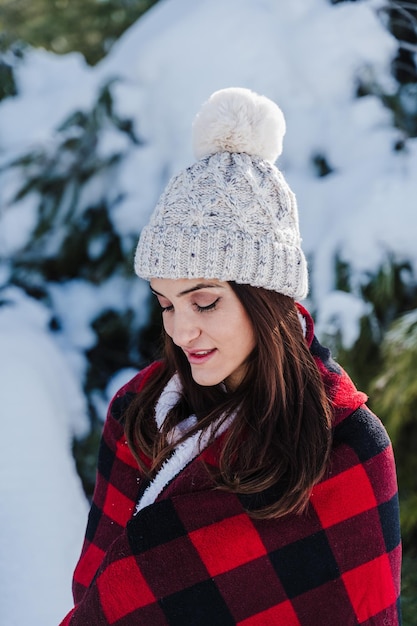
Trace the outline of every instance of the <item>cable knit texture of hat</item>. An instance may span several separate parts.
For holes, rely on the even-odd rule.
[[[141,233],[135,257],[135,271],[141,278],[204,278],[235,282],[273,290],[296,299],[305,298],[308,290],[307,264],[301,248],[296,198],[274,163],[282,151],[282,143],[286,128],[283,113],[274,102],[247,89],[231,88],[215,92],[203,106],[193,123],[193,148],[198,161],[172,178],[162,195],[147,225]]]

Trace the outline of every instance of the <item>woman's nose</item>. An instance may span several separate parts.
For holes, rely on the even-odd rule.
[[[176,312],[173,315],[171,337],[175,344],[181,347],[188,347],[193,341],[199,337],[201,330],[194,320],[192,316],[187,315]]]

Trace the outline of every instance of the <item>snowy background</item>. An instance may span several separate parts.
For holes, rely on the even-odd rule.
[[[359,320],[366,306],[359,296],[334,290],[335,255],[350,264],[354,281],[379,266],[390,252],[416,266],[417,139],[407,140],[406,149],[394,149],[404,138],[394,126],[391,112],[373,95],[357,98],[358,85],[366,81],[388,94],[396,89],[389,67],[398,45],[377,16],[381,2],[371,1],[331,4],[325,0],[162,0],[123,35],[106,58],[93,68],[86,65],[81,55],[75,53],[60,57],[42,50],[29,51],[15,69],[19,95],[0,101],[0,351],[1,357],[0,398],[2,431],[0,459],[0,623],[6,626],[56,626],[71,606],[71,574],[80,550],[88,508],[71,452],[71,441],[88,430],[88,408],[82,386],[86,371],[85,352],[95,344],[92,321],[107,306],[125,306],[129,300],[143,325],[147,321],[146,288],[137,278],[118,276],[93,287],[83,279],[59,282],[48,286],[49,306],[27,295],[22,289],[10,286],[11,261],[27,244],[35,229],[40,198],[36,190],[9,204],[24,182],[22,169],[1,169],[3,165],[40,147],[53,151],[57,141],[57,128],[74,111],[91,110],[100,89],[110,81],[116,115],[133,120],[138,144],[110,126],[101,132],[96,150],[102,159],[118,152],[123,158],[111,174],[93,176],[78,200],[78,210],[102,196],[116,198],[109,218],[128,257],[139,233],[169,177],[193,161],[190,127],[194,115],[213,90],[231,86],[249,87],[279,103],[288,121],[284,149],[278,164],[298,198],[303,246],[311,262],[311,306],[315,307],[319,334],[337,320],[346,346],[356,340]],[[102,418],[109,398],[132,371],[122,367],[96,403]],[[50,255],[60,246],[60,232],[49,232]],[[332,174],[319,177],[314,163],[324,159]],[[91,243],[91,255],[100,254],[101,238]],[[60,323],[59,332],[51,331],[51,310]],[[411,97],[408,107],[416,107],[416,98]]]

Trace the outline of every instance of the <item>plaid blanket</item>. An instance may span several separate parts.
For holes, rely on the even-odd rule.
[[[120,390],[111,403],[100,446],[97,481],[82,553],[74,574],[73,587],[75,606],[60,626],[225,626],[238,624],[242,626],[396,626],[400,624],[399,594],[401,553],[396,479],[392,448],[381,422],[366,408],[364,395],[356,390],[348,376],[314,337],[311,348],[335,407],[334,443],[328,474],[313,490],[307,512],[301,516],[291,515],[275,520],[254,520],[246,512],[257,505],[257,497],[241,497],[214,489],[204,463],[216,464],[221,437],[193,460],[163,489],[154,502],[133,515],[137,503],[147,486],[129,450],[123,430],[122,417],[126,407],[160,365],[151,365]]]

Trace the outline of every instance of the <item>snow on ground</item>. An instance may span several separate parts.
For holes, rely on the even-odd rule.
[[[375,97],[354,98],[358,77],[367,74],[390,91],[389,62],[395,50],[395,42],[380,24],[373,9],[381,3],[376,0],[332,4],[326,0],[292,0],[286,3],[268,0],[161,0],[116,43],[109,56],[94,68],[88,68],[79,54],[58,57],[44,51],[32,51],[18,71],[19,95],[0,102],[0,166],[28,150],[54,141],[54,130],[74,109],[90,109],[99,86],[115,76],[122,79],[112,87],[117,112],[134,119],[138,134],[146,143],[131,150],[113,187],[126,195],[111,217],[119,234],[137,236],[168,178],[193,160],[191,149],[191,121],[203,101],[216,89],[231,86],[247,87],[271,97],[283,108],[287,121],[287,133],[279,165],[298,198],[304,247],[313,262],[312,285],[323,327],[340,317],[347,343],[353,341],[363,306],[354,296],[333,292],[333,262],[336,251],[359,273],[376,267],[388,249],[417,262],[415,199],[416,195],[417,141],[409,141],[404,152],[391,150],[399,136],[388,113]],[[10,303],[0,307],[0,351],[1,357],[0,400],[3,435],[0,446],[1,545],[0,574],[0,622],[6,626],[55,626],[71,605],[70,575],[81,546],[87,508],[70,452],[71,433],[84,428],[86,411],[79,386],[77,351],[91,340],[89,324],[100,303],[109,301],[106,286],[95,303],[84,285],[75,283],[55,288],[55,308],[63,314],[64,337],[49,332],[46,312],[18,291],[0,292]],[[7,259],[31,236],[37,199],[35,193],[10,211],[2,210],[22,181],[14,174],[0,175],[0,288],[7,280]],[[334,173],[317,179],[312,157],[323,154]],[[109,154],[120,137],[110,134],[102,139],[101,150]],[[123,285],[117,295],[129,292]]]
[[[2,371],[0,379],[0,399],[2,430],[0,442],[0,582],[0,622],[6,626],[55,626],[71,606],[71,581],[72,571],[80,552],[88,507],[71,457],[71,433],[83,434],[87,425],[85,401],[80,387],[47,330],[48,315],[45,310],[18,291],[10,289],[2,294],[2,305],[0,309],[0,353],[2,357]]]

